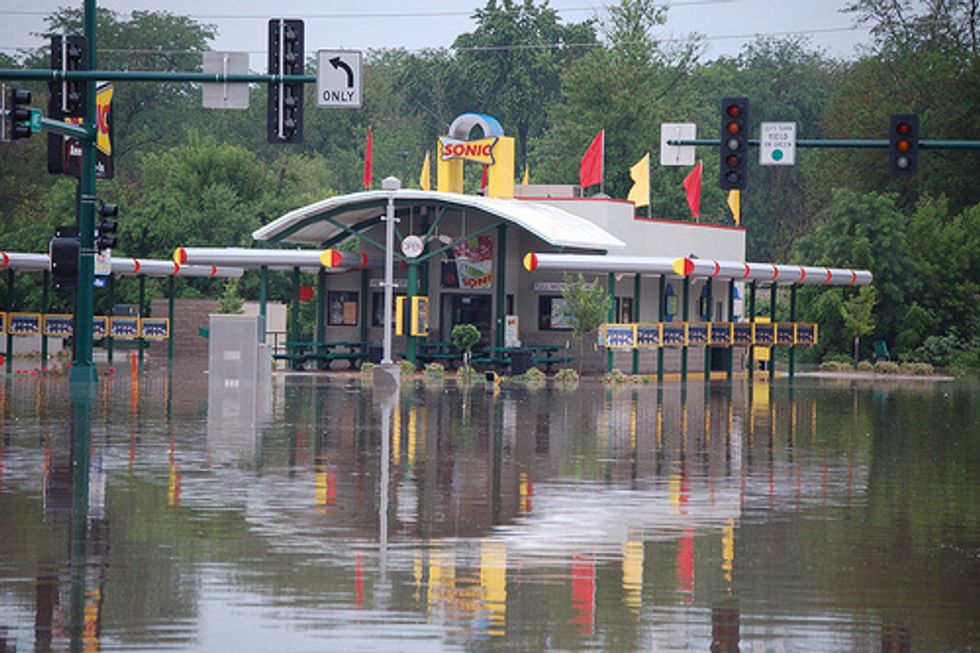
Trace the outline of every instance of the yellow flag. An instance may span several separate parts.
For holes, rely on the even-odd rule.
[[[527,163],[525,163],[524,174],[523,173],[522,184],[525,185],[529,185],[529,167]]]
[[[634,203],[636,207],[648,206],[650,203],[650,156],[649,151],[643,158],[630,168],[630,176],[634,183],[628,195],[628,200]]]
[[[737,189],[731,189],[728,195],[727,203],[732,213],[733,218],[736,225],[740,225],[740,191]]]
[[[422,190],[431,190],[431,173],[430,152],[426,151],[425,157],[423,163],[419,181],[419,185]]]

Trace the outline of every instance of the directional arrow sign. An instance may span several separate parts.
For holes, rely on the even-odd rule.
[[[362,96],[363,80],[361,72],[361,52],[349,50],[318,50],[317,86],[317,106],[323,108],[360,108],[362,104]]]

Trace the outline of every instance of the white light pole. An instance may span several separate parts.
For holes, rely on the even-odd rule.
[[[400,180],[394,177],[386,177],[382,182],[382,190],[389,192],[386,215],[385,271],[384,292],[384,328],[382,365],[392,365],[393,283],[394,232],[395,222],[395,194],[400,188]]]

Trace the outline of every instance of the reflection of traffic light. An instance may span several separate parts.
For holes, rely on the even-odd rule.
[[[2,141],[7,141],[31,137],[30,118],[30,110],[25,106],[31,103],[31,92],[12,86],[4,90],[2,99],[3,105],[0,109],[3,113]]]
[[[87,81],[62,79],[49,81],[49,116],[56,119],[69,117],[80,118],[85,116],[87,101]],[[83,36],[68,36],[54,35],[51,42],[51,69],[64,72],[87,70],[87,39]]]
[[[727,97],[722,99],[720,146],[720,187],[724,190],[745,190],[747,183],[749,108],[749,99],[744,97]]]
[[[896,114],[890,116],[889,147],[889,173],[893,175],[913,175],[917,169],[917,156],[919,144],[919,118],[917,114]]]
[[[267,109],[267,140],[271,143],[297,143],[303,141],[303,84],[288,82],[269,82]],[[273,75],[304,75],[304,24],[302,20],[269,19],[268,57],[268,74]]]
[[[117,236],[118,222],[115,218],[118,213],[118,208],[117,204],[100,202],[98,208],[99,220],[97,228],[97,233],[96,248],[100,253],[116,247],[117,243]]]
[[[56,234],[49,244],[49,254],[51,261],[52,278],[56,289],[65,289],[75,287],[78,273],[80,245],[77,228],[73,226],[62,226],[56,228]]]

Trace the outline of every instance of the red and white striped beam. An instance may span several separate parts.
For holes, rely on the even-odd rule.
[[[527,271],[548,270],[612,273],[675,274],[673,266],[675,259],[667,257],[649,257],[612,255],[558,254],[528,252],[522,262]]]
[[[173,259],[177,264],[225,265],[248,268],[268,267],[278,269],[287,269],[297,267],[307,269],[316,269],[325,268],[330,272],[343,272],[362,269],[368,265],[368,257],[360,252],[344,252],[334,249],[329,250],[222,248],[198,247],[179,247],[174,250]]]
[[[225,278],[230,277],[239,277],[244,273],[242,268],[207,265],[179,265],[173,261],[149,259],[138,259],[122,257],[112,257],[110,263],[112,274],[122,276],[135,276],[139,275],[154,276],[213,277]],[[48,254],[5,252],[0,252],[0,269],[11,269],[21,271],[41,271],[50,270],[50,259]]]
[[[673,264],[673,271],[680,276],[703,278],[731,279],[769,283],[807,285],[844,285],[859,286],[871,284],[874,278],[870,271],[785,264],[763,263],[735,261],[723,261],[711,259],[683,257],[675,260]]]

